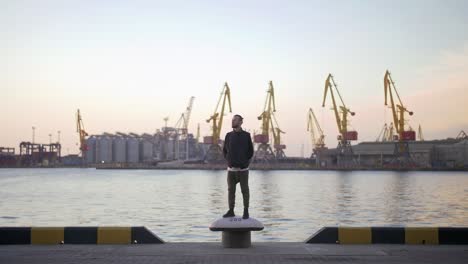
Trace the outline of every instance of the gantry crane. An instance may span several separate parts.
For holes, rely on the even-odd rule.
[[[311,158],[315,158],[317,162],[318,164],[321,152],[325,149],[326,149],[324,139],[325,141],[325,136],[313,111],[312,108],[309,108],[307,119],[307,129],[310,133],[313,150],[311,156]]]
[[[263,111],[257,118],[262,121],[261,128],[261,134],[254,134],[254,143],[257,143],[258,145],[254,155],[254,159],[260,161],[267,161],[272,160],[276,157],[269,143],[270,139],[269,137],[271,120],[272,116],[272,113],[276,111],[274,91],[273,87],[270,81],[270,85],[267,91],[267,96],[264,105]]]
[[[179,119],[176,123],[175,127],[177,131],[178,134],[183,136],[187,136],[188,132],[188,128],[191,114],[195,97],[193,96],[191,96],[189,100],[189,102],[184,113],[182,113]]]
[[[408,142],[416,140],[416,134],[409,125],[407,130],[405,126],[408,120],[404,117],[407,112],[411,117],[413,114],[413,112],[408,110],[406,106],[403,103],[397,90],[396,89],[394,81],[392,80],[390,72],[387,70],[384,76],[384,82],[385,106],[389,105],[392,111],[393,123],[395,127],[397,141],[395,144],[394,156],[395,155],[394,163],[396,162],[402,165],[406,166],[411,164],[412,162],[409,151],[409,146]],[[395,92],[397,102],[394,97]]]
[[[189,159],[189,151],[188,149],[189,145],[188,128],[191,114],[195,97],[191,96],[185,112],[181,114],[180,118],[179,118],[174,127],[175,127],[175,133],[173,136],[176,142],[176,146],[175,158],[178,159],[180,158],[180,152],[179,141],[184,141],[185,139],[185,147],[183,152],[185,153],[185,159]]]
[[[325,84],[323,100],[322,107],[325,107],[325,103],[328,92],[330,93],[332,104],[333,105],[332,109],[334,112],[335,117],[339,133],[338,138],[338,148],[337,146],[338,153],[338,157],[337,161],[339,166],[346,166],[355,164],[353,153],[350,142],[356,140],[358,135],[357,131],[349,131],[348,128],[349,124],[348,117],[349,115],[354,116],[356,112],[352,112],[345,104],[334,80],[332,74],[329,74],[326,80]],[[337,105],[335,98],[335,91],[338,96],[341,103],[341,105]]]
[[[413,115],[413,112],[408,110],[403,104],[397,90],[396,89],[394,81],[392,80],[390,72],[387,70],[384,77],[385,105],[388,105],[388,98],[390,98],[390,108],[392,109],[392,113],[395,129],[398,135],[398,141],[407,140],[415,140],[415,133],[412,129],[406,130],[405,127],[407,120],[405,117],[405,113],[408,113],[410,116]],[[397,97],[398,101],[395,103],[393,91]]]
[[[88,147],[86,142],[86,138],[88,135],[89,134],[85,131],[83,121],[80,112],[79,108],[77,111],[76,118],[76,124],[77,132],[79,135],[80,145],[79,149],[81,154],[81,156],[84,160]]]
[[[424,141],[424,137],[423,132],[421,125],[419,125],[418,130],[418,140],[420,141]]]
[[[391,123],[388,126],[386,122],[383,127],[376,140],[376,142],[392,142],[394,139],[394,135],[393,130],[394,132],[393,123]]]
[[[378,142],[385,142],[386,140],[386,135],[388,132],[388,127],[387,123],[385,123],[380,132],[375,141]]]
[[[227,103],[229,108],[229,112],[232,112],[231,103],[230,89],[226,81],[221,92],[213,114],[205,121],[208,123],[212,122],[211,132],[211,136],[204,137],[204,143],[210,145],[205,155],[205,160],[210,161],[219,161],[223,159],[222,150],[220,144],[220,136],[225,109]]]
[[[276,158],[284,158],[285,156],[284,149],[287,147],[283,144],[281,144],[281,134],[286,133],[281,130],[279,126],[274,113],[276,112],[275,96],[274,89],[272,81],[270,81],[264,106],[263,111],[257,118],[262,121],[261,128],[261,134],[254,134],[254,143],[258,144],[257,149],[254,155],[254,159],[258,161],[262,161],[266,162],[272,160]],[[274,152],[270,144],[270,132],[273,137],[273,144]]]
[[[188,134],[188,127],[190,119],[192,109],[193,105],[193,100],[194,102],[195,97],[192,96],[189,101],[188,105],[185,112],[181,114],[180,118],[178,120],[174,126],[176,134],[179,137],[185,138]]]

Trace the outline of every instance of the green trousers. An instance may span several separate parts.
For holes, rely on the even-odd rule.
[[[241,191],[243,196],[243,200],[244,208],[248,208],[249,206],[249,196],[250,198],[248,180],[249,170],[245,170],[243,171],[228,171],[227,179],[228,189],[228,200],[229,208],[234,210],[235,202],[236,185],[239,181],[241,187]]]

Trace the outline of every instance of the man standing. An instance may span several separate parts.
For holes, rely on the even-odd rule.
[[[244,208],[243,219],[248,219],[249,217],[248,209],[249,205],[249,187],[248,185],[249,165],[253,156],[253,146],[250,133],[242,129],[243,117],[237,114],[233,116],[232,123],[233,131],[226,133],[223,149],[223,153],[228,165],[227,181],[228,187],[228,199],[229,209],[227,213],[222,216],[225,217],[231,217],[235,216],[234,211],[235,199],[236,185],[239,181],[243,197],[243,202]]]

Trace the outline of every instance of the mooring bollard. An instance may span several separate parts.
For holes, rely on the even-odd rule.
[[[251,231],[259,231],[265,229],[262,223],[254,218],[243,219],[242,217],[228,217],[218,219],[211,224],[209,228],[212,231],[222,231],[222,243],[223,247],[228,248],[247,248],[251,246]]]

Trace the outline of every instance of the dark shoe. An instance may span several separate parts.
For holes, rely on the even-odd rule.
[[[229,217],[233,217],[235,216],[234,211],[233,209],[229,209],[226,213],[226,214],[223,215],[223,218]]]
[[[244,208],[243,218],[242,216],[243,219],[248,219],[249,217],[249,215],[248,208]]]

